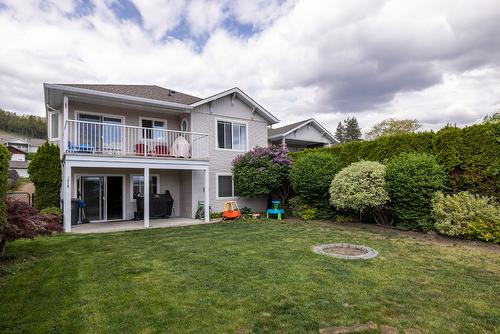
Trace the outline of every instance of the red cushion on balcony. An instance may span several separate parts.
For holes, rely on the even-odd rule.
[[[135,151],[136,155],[144,155],[145,149],[145,145],[143,144],[135,144]]]
[[[156,155],[161,156],[168,156],[168,147],[164,145],[156,145],[156,152],[155,150]]]

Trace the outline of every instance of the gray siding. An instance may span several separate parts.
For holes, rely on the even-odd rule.
[[[192,127],[195,132],[207,133],[209,136],[210,200],[210,204],[213,211],[222,211],[224,202],[228,199],[217,199],[216,175],[220,173],[231,173],[231,162],[238,155],[244,153],[235,151],[217,149],[216,134],[216,118],[222,118],[235,121],[247,123],[249,149],[256,146],[267,147],[267,123],[260,115],[253,113],[251,107],[246,104],[238,98],[234,99],[234,104],[231,96],[227,96],[195,108],[191,116],[192,122]],[[240,207],[247,206],[256,211],[263,211],[266,206],[266,202],[265,198],[255,199],[248,199],[238,198],[237,200]],[[203,191],[203,177],[202,172],[200,177],[193,177],[193,203],[197,203],[198,199],[202,201],[204,196]]]

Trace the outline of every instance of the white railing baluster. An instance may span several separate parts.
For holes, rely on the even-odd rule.
[[[158,158],[201,159],[208,159],[208,135],[201,133],[162,129],[154,129],[134,126],[111,124],[106,124],[94,122],[74,120],[67,120],[65,125],[66,129],[64,133],[63,143],[66,143],[64,148],[70,153],[103,154],[120,156],[129,155],[134,156],[141,155],[145,157]],[[186,157],[173,156],[179,154],[178,148],[174,151],[174,145],[179,145],[179,137],[183,137],[189,144],[190,149]]]

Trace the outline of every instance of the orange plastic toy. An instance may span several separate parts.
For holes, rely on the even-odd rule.
[[[230,219],[237,219],[241,218],[241,213],[239,209],[238,205],[236,201],[226,201],[224,205],[223,220]]]

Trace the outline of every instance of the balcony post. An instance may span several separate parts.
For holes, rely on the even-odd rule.
[[[208,166],[204,171],[204,179],[205,183],[204,192],[205,197],[204,200],[204,212],[205,222],[210,222],[210,206],[209,199],[210,201],[209,182],[209,171]]]
[[[144,220],[144,226],[145,228],[149,228],[150,224],[149,220],[150,218],[150,193],[149,188],[150,190],[149,179],[150,179],[149,174],[149,167],[145,167],[144,170],[144,212],[143,216]]]
[[[69,107],[68,96],[65,95],[63,98],[63,117],[62,124],[63,128],[61,142],[62,140],[62,145],[59,147],[62,147],[63,151],[63,152],[67,152],[68,148],[68,139],[69,141],[68,134],[68,127],[67,123],[68,119]]]
[[[62,196],[63,200],[63,223],[65,232],[71,232],[71,192],[71,185],[72,181],[71,174],[71,167],[68,162],[65,162],[63,168]]]

